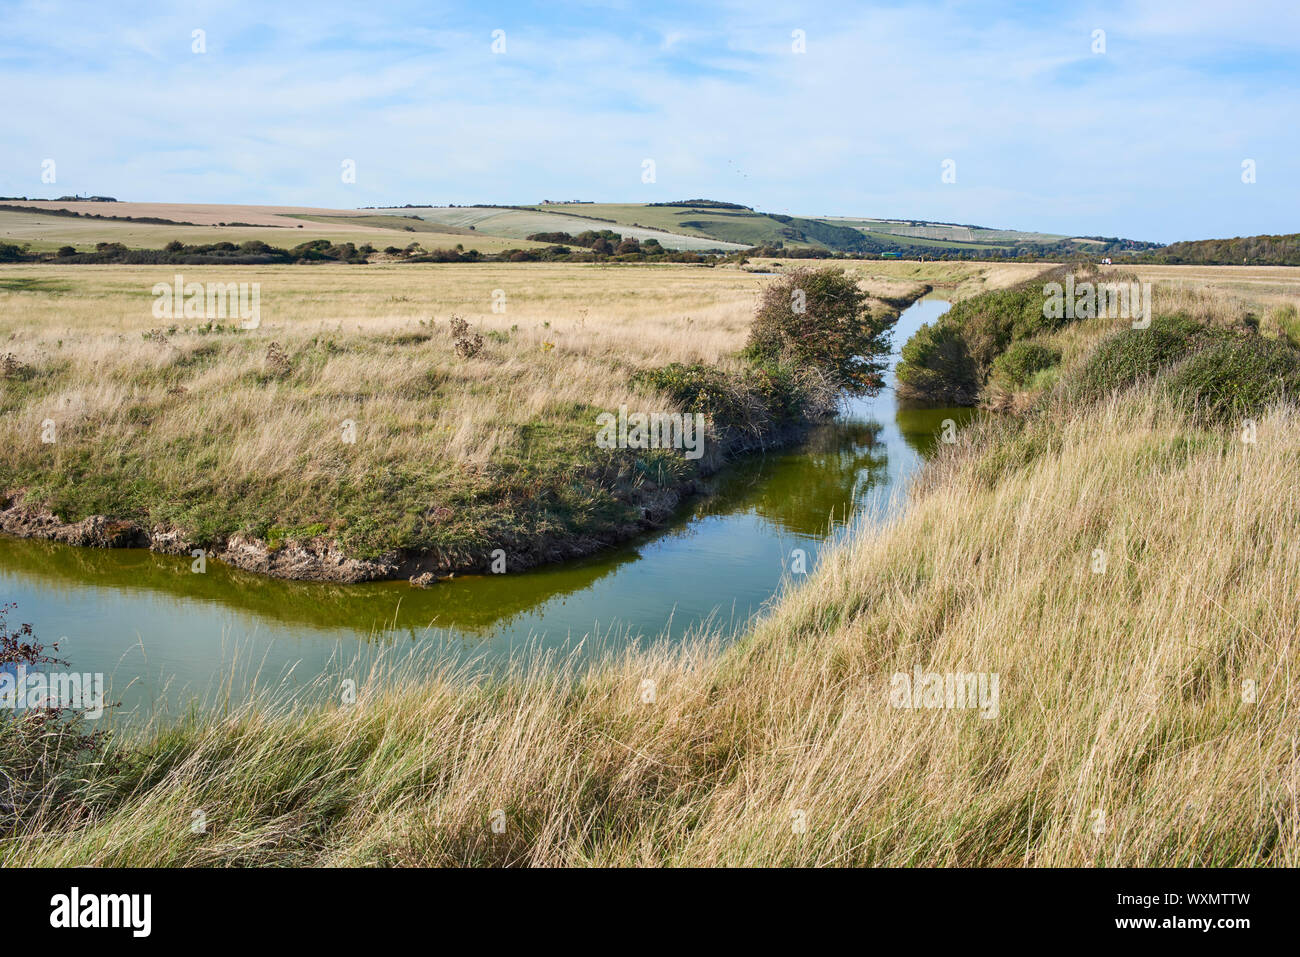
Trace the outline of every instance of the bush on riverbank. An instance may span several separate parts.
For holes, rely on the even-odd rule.
[[[995,361],[1014,341],[1026,339],[1049,328],[1049,321],[1043,317],[1043,286],[1049,277],[1039,277],[1005,290],[986,293],[959,302],[936,321],[923,327],[903,346],[896,374],[899,399],[943,405],[974,405]]]
[[[1263,329],[1253,313],[1234,302],[1222,302],[1182,290],[1160,290],[1158,304],[1144,303],[1156,313],[1148,326],[1133,328],[1129,318],[1086,317],[1074,319],[1043,317],[1044,282],[1065,277],[1059,270],[1011,289],[980,295],[960,303],[934,323],[923,327],[903,348],[898,373],[900,399],[982,406],[1001,411],[1025,412],[1040,403],[1099,402],[1118,390],[1138,386],[1170,390],[1180,405],[1220,424],[1260,413],[1274,400],[1300,397],[1300,352],[1289,336],[1286,309],[1274,309]]]
[[[1045,284],[1062,280],[1072,270],[1063,266],[1007,289],[992,291],[960,301],[936,321],[921,328],[903,347],[896,373],[898,395],[901,400],[931,404],[968,406],[977,404],[999,357],[1015,344],[1053,332],[1073,320],[1044,316]],[[1096,270],[1092,267],[1081,267],[1076,272],[1081,277],[1091,277]]]
[[[634,382],[662,393],[685,413],[701,413],[709,417],[719,437],[740,441],[742,445],[796,425],[829,417],[836,410],[839,392],[830,378],[815,368],[797,368],[789,362],[765,362],[744,365],[731,371],[707,365],[674,363],[660,369],[645,370],[634,377]]]
[[[885,310],[873,312],[867,295],[852,277],[833,267],[815,270],[797,269],[766,286],[752,325],[744,355],[769,369],[785,362],[801,369],[815,369],[827,377],[833,385],[851,395],[869,394],[880,388],[890,352],[890,334],[898,313]]]
[[[1066,382],[1065,388],[1071,396],[1081,401],[1095,401],[1106,396],[1115,390],[1153,379],[1164,368],[1186,357],[1190,352],[1203,346],[1211,336],[1221,335],[1185,316],[1157,316],[1147,329],[1124,328],[1104,338]]]
[[[1184,404],[1201,412],[1214,421],[1229,422],[1263,413],[1270,404],[1280,399],[1300,399],[1300,350],[1285,342],[1247,335],[1235,337],[1209,345],[1179,365],[1169,376],[1168,387]]]
[[[1244,327],[1234,329],[1199,323],[1181,315],[1158,317],[1147,329],[1123,329],[1102,339],[1061,384],[1061,397],[1067,401],[1097,402],[1117,390],[1136,386],[1167,390],[1181,406],[1221,425],[1263,413],[1271,403],[1284,399],[1300,399],[1300,351],[1286,339],[1267,339]]]

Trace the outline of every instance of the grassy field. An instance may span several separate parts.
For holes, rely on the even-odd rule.
[[[523,238],[539,232],[566,232],[573,235],[586,231],[612,230],[627,238],[642,240],[654,238],[667,248],[683,250],[717,250],[734,251],[746,248],[748,244],[724,241],[701,233],[674,232],[670,234],[652,229],[637,229],[626,223],[612,222],[591,211],[585,204],[570,207],[574,212],[570,214],[549,211],[549,207],[539,207],[534,210],[490,207],[428,207],[388,211],[404,215],[413,214],[432,222],[463,229],[470,228],[493,235]]]
[[[444,228],[427,221],[405,221],[395,216],[352,214],[346,211],[277,207],[211,206],[135,203],[87,203],[63,204],[16,202],[10,205],[66,208],[109,216],[156,217],[195,225],[170,225],[49,215],[0,209],[0,241],[26,245],[36,252],[52,251],[69,244],[79,251],[91,251],[98,242],[118,242],[132,248],[160,248],[173,241],[194,244],[259,241],[285,249],[317,238],[372,245],[379,249],[419,242],[427,249],[453,248],[458,244],[490,254],[509,248],[527,248],[540,246],[520,239],[478,233],[467,229]],[[219,222],[245,224],[222,226]]]
[[[764,278],[735,268],[521,264],[254,267],[0,266],[0,332],[8,368],[0,384],[0,493],[24,513],[49,511],[64,526],[100,516],[136,526],[174,551],[213,547],[228,561],[289,577],[392,577],[412,554],[441,571],[474,565],[499,546],[517,567],[586,550],[663,518],[693,478],[678,456],[614,453],[594,448],[596,415],[615,408],[673,411],[672,400],[633,380],[637,372],[682,362],[734,369]],[[260,328],[241,330],[237,322],[154,318],[152,288],[179,272],[190,282],[260,283]],[[928,274],[942,281],[991,273],[985,266],[940,264],[905,271],[904,264],[858,264],[878,310],[897,311],[883,301],[916,296]],[[482,349],[470,358],[459,355],[449,324],[453,314],[468,322]],[[724,458],[723,443],[711,439],[698,466],[708,472]],[[45,422],[55,423],[56,442],[41,441]],[[338,555],[364,564],[334,567]],[[80,542],[81,528],[59,535]]]
[[[791,248],[824,247],[824,243],[791,239],[789,225],[764,212],[687,206],[658,206],[635,204],[582,203],[532,206],[538,211],[558,211],[614,221],[625,226],[635,224],[680,234],[731,241],[746,246],[782,243]],[[1050,242],[1067,237],[1048,234],[935,225],[916,226],[894,221],[848,217],[795,217],[799,220],[810,219],[838,226],[854,227],[885,243],[952,250],[955,244],[964,249],[987,250],[1008,248],[1011,242]]]
[[[1074,324],[1058,378],[1023,416],[985,417],[924,471],[905,510],[841,544],[737,644],[723,651],[707,637],[676,647],[633,648],[585,669],[545,660],[496,679],[374,672],[354,706],[277,706],[262,700],[123,744],[104,763],[53,768],[28,755],[27,799],[12,811],[0,856],[5,865],[435,864],[627,865],[1294,866],[1300,863],[1300,784],[1296,734],[1300,689],[1292,679],[1300,619],[1299,408],[1286,399],[1258,416],[1256,442],[1243,443],[1236,425],[1213,425],[1162,386],[1164,374],[1082,400],[1058,385],[1084,373],[1123,322]],[[895,677],[916,672],[997,674],[997,712],[896,707]],[[1183,312],[1240,337],[1261,304],[1213,289],[1161,291],[1159,314]],[[191,829],[194,811],[207,814],[207,832]]]
[[[1201,292],[1236,300],[1247,305],[1265,309],[1283,304],[1300,302],[1300,268],[1284,266],[1188,266],[1140,265],[1102,266],[1098,270],[1103,279],[1135,273],[1141,280],[1152,282],[1168,288]]]
[[[1029,263],[970,263],[957,261],[873,260],[839,260],[834,264],[855,277],[863,287],[885,296],[889,284],[902,281],[929,284],[937,293],[951,300],[965,299],[983,292],[1007,287],[1039,275],[1053,264]],[[756,257],[750,260],[750,268],[764,270],[798,268],[806,260]]]
[[[583,204],[560,206],[537,206],[538,211],[557,210],[574,215],[585,215],[615,221],[624,227],[635,224],[682,235],[718,240],[725,240],[744,248],[783,241],[794,249],[821,245],[793,240],[781,232],[784,224],[765,214],[749,210],[736,210],[705,207],[655,206],[640,204]]]

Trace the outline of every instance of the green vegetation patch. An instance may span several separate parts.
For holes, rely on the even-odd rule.
[[[1013,343],[994,361],[991,374],[992,381],[1006,388],[1022,388],[1030,383],[1035,375],[1058,364],[1062,358],[1059,350],[1032,340],[1023,340]]]
[[[1183,316],[1157,316],[1148,328],[1132,328],[1124,329],[1104,339],[1077,370],[1068,379],[1066,386],[1072,396],[1083,401],[1094,401],[1116,390],[1153,377],[1166,367],[1185,358],[1211,339],[1232,334],[1222,330],[1213,330]]]
[[[1168,382],[1170,389],[1188,405],[1218,421],[1228,421],[1236,417],[1261,413],[1271,403],[1280,399],[1300,397],[1300,351],[1286,342],[1249,335],[1235,337],[1207,346],[1180,365],[1170,376]]]
[[[1053,331],[1071,320],[1047,318],[1044,314],[1044,283],[1055,276],[1049,274],[1009,288],[986,293],[959,302],[935,322],[922,327],[903,347],[896,374],[899,397],[905,400],[948,405],[975,405],[993,370],[994,363],[1013,343]],[[1024,353],[1018,361],[1029,361],[1031,353]]]
[[[1261,413],[1274,400],[1300,397],[1300,352],[1288,338],[1267,338],[1245,329],[1240,331],[1204,325],[1181,315],[1159,317],[1146,329],[1125,329],[1103,340],[1062,383],[1063,392],[1070,400],[1095,401],[1121,389],[1145,382],[1160,381],[1182,404],[1213,422],[1226,422],[1242,416]]]

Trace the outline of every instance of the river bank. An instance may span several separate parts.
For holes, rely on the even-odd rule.
[[[40,634],[65,636],[79,667],[106,673],[125,714],[150,717],[159,711],[182,712],[189,700],[210,701],[214,686],[242,662],[257,662],[265,682],[292,674],[296,683],[309,683],[322,674],[338,675],[359,647],[428,649],[428,658],[478,659],[491,668],[524,652],[567,654],[577,647],[618,646],[657,639],[683,640],[704,628],[740,632],[790,578],[806,574],[855,513],[883,519],[901,500],[905,486],[937,443],[944,419],[965,425],[972,410],[898,408],[890,383],[877,396],[850,401],[835,420],[813,427],[801,443],[742,457],[712,478],[708,494],[690,497],[662,527],[588,556],[505,575],[459,574],[429,589],[412,589],[403,579],[342,585],[271,578],[212,561],[197,575],[191,558],[137,549],[78,548],[32,539],[0,538],[0,590]],[[948,308],[944,301],[925,299],[908,308],[897,327],[897,344]],[[230,691],[243,695],[252,678],[242,673]]]
[[[491,290],[490,302],[524,296],[534,304],[527,315],[493,311],[473,325],[459,319],[384,316],[350,331],[303,301],[302,272],[262,270],[291,289],[262,297],[266,326],[252,332],[219,325],[175,323],[129,334],[152,273],[138,267],[81,267],[79,271],[25,280],[21,294],[30,311],[10,310],[13,350],[0,407],[7,440],[0,462],[0,532],[87,547],[144,547],[280,578],[345,583],[402,578],[422,585],[469,572],[517,571],[592,554],[664,525],[689,497],[708,492],[716,475],[750,451],[780,449],[800,440],[829,410],[825,397],[748,371],[735,354],[744,341],[753,294],[763,281],[737,272],[705,276],[682,266],[666,290],[653,285],[667,270],[588,272],[634,305],[606,321],[585,305],[559,316],[564,271],[541,270],[548,287],[535,288],[536,273],[511,272],[514,288]],[[709,450],[696,462],[678,452],[596,448],[597,415],[621,407],[710,413]],[[876,281],[871,309],[892,317],[929,290],[925,282]],[[707,386],[693,385],[692,408],[664,390],[678,382],[652,373],[674,369],[702,370]],[[92,314],[95,284],[109,300],[121,296],[121,320]],[[374,285],[396,303],[412,302],[400,286]],[[85,305],[68,309],[67,297],[85,292]]]
[[[453,662],[426,672],[352,672],[356,697],[340,701],[336,675],[323,681],[324,702],[273,706],[260,697],[236,698],[224,712],[165,724],[89,768],[80,763],[31,780],[39,798],[10,827],[0,849],[5,866],[469,865],[776,866],[1295,866],[1300,857],[1294,814],[1295,633],[1300,627],[1299,503],[1293,480],[1300,439],[1294,402],[1276,403],[1256,419],[1258,441],[1245,448],[1236,430],[1201,421],[1166,390],[1133,381],[1083,401],[1049,396],[1023,419],[996,417],[960,429],[914,483],[906,506],[855,526],[733,644],[708,629],[680,641],[618,647],[595,660],[543,653],[468,680]],[[897,691],[898,677],[973,675],[997,698],[977,707]],[[1094,322],[1080,330],[1059,372],[1063,384],[1089,368],[1113,330]],[[205,830],[191,828],[195,810],[204,811]]]

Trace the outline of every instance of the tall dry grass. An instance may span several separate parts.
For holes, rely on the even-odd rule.
[[[1156,394],[1129,393],[1088,409],[1059,408],[1010,435],[991,425],[970,430],[890,523],[859,529],[740,642],[726,651],[707,639],[621,652],[591,667],[542,660],[496,678],[373,674],[354,706],[244,707],[232,715],[168,729],[76,782],[0,845],[4,865],[318,864],[1175,866],[1296,864],[1300,856],[1296,718],[1300,695],[1292,676],[1300,614],[1299,409],[1279,406],[1260,421],[1257,443],[1245,446],[1233,432],[1204,432]],[[924,671],[998,673],[1000,698],[993,720],[971,710],[910,710],[890,706],[891,675]],[[207,831],[192,832],[193,811],[206,813]]]
[[[204,547],[238,535],[264,541],[332,539],[352,557],[375,558],[407,547],[470,555],[513,543],[604,533],[641,513],[625,506],[639,477],[595,450],[596,414],[609,410],[674,411],[672,400],[633,380],[637,372],[679,362],[735,368],[765,278],[734,269],[662,265],[614,268],[581,264],[459,265],[335,267],[34,266],[0,268],[0,338],[23,374],[0,379],[0,496],[20,492],[31,506],[48,506],[66,522],[100,514],[182,534]],[[189,282],[259,283],[261,326],[243,331],[232,318],[215,327],[200,319],[154,317],[152,288],[179,273]],[[453,314],[469,322],[483,349],[468,359],[457,354],[449,323]],[[908,296],[919,290],[916,281],[879,279],[870,288],[879,296]],[[710,468],[721,461],[715,441],[705,445]],[[56,442],[43,442],[47,421],[56,428]],[[347,422],[354,442],[341,441]]]
[[[340,705],[338,687],[322,687],[317,702],[258,699],[116,744],[99,764],[74,766],[47,782],[0,842],[0,863],[23,865],[412,864],[642,865],[1295,866],[1300,860],[1299,692],[1292,677],[1300,620],[1300,408],[1281,404],[1259,419],[1253,444],[1230,429],[1209,429],[1157,389],[1139,387],[1086,407],[1051,401],[1025,421],[985,420],[924,471],[907,505],[884,524],[865,526],[834,549],[735,645],[723,649],[715,635],[618,651],[581,665],[574,659],[520,660],[502,675],[414,671],[395,661],[362,677],[356,704]],[[997,717],[970,710],[896,708],[891,704],[891,677],[922,671],[998,674]],[[1245,319],[1234,303],[1196,290],[1161,294],[1159,305],[1233,323]],[[1108,325],[1082,322],[1060,334],[1067,366],[1081,359]]]

